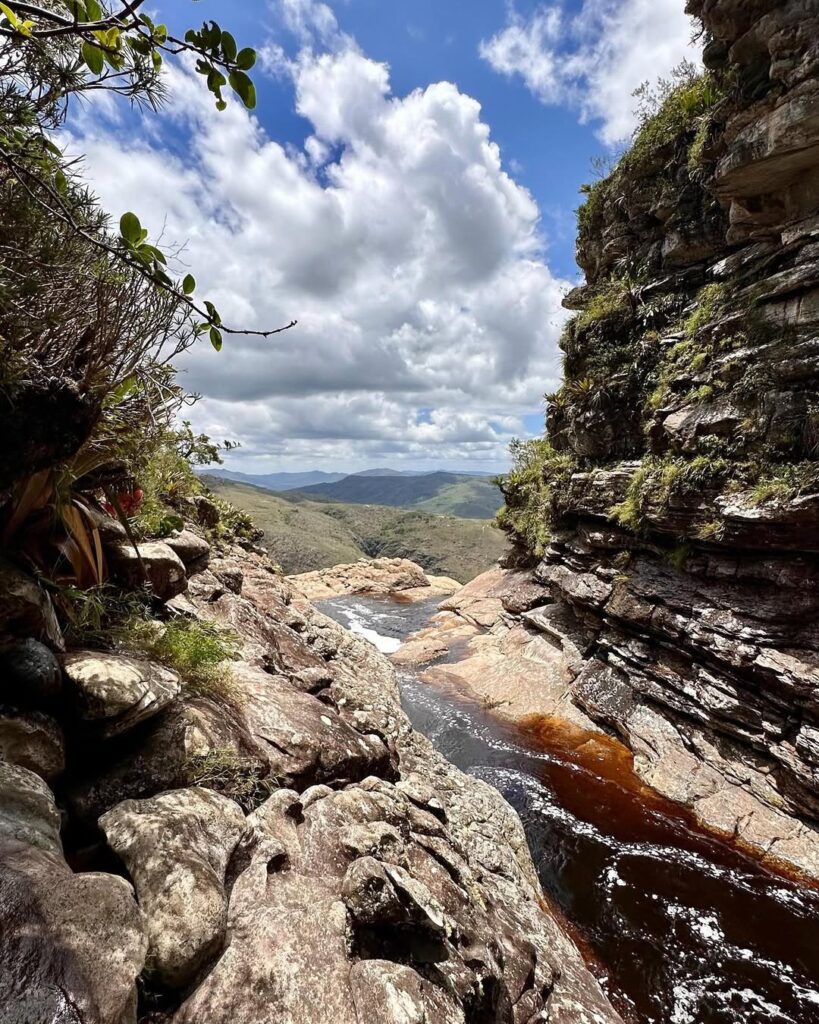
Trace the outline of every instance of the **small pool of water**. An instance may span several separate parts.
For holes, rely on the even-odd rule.
[[[520,813],[544,891],[561,912],[617,1009],[632,1024],[811,1024],[819,1021],[819,892],[769,872],[739,850],[699,829],[688,812],[641,785],[620,745],[605,738],[595,739],[547,719],[534,718],[520,726],[508,725],[457,694],[421,682],[413,672],[401,672],[402,701],[411,720],[452,763],[496,787]],[[436,601],[404,605],[381,599],[346,597],[323,603],[322,610],[362,635],[372,632],[378,645],[398,640],[423,626],[436,608]]]

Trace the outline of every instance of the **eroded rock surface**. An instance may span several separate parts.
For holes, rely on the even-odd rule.
[[[301,574],[290,578],[295,589],[311,602],[349,594],[385,595],[399,593],[418,599],[452,592],[460,586],[457,582],[446,577],[429,577],[420,566],[406,559],[376,558]]]

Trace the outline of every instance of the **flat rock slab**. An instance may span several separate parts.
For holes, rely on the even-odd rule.
[[[430,587],[430,580],[420,566],[406,559],[393,559],[381,558],[342,565],[289,577],[294,588],[304,597],[311,601],[327,599],[338,596],[353,594],[379,594],[384,595]]]
[[[188,572],[198,572],[207,567],[210,557],[210,546],[206,540],[189,530],[183,530],[165,539],[165,543],[176,553],[184,564]]]
[[[155,662],[123,655],[92,651],[74,651],[63,658],[64,673],[74,695],[78,712],[84,722],[98,727],[105,737],[115,736],[132,728],[139,723],[155,715],[178,697],[181,687],[179,675]]]

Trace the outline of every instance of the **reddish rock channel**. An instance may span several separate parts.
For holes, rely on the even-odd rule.
[[[819,1020],[819,892],[784,876],[773,874],[744,853],[702,831],[685,811],[641,784],[619,745],[549,719],[532,718],[522,727],[503,723],[482,707],[456,694],[421,682],[412,671],[401,673],[404,708],[414,723],[454,764],[497,787],[521,814],[546,896],[559,908],[615,1006],[630,1024],[804,1024]],[[421,627],[434,610],[437,600],[410,605],[357,596],[323,602],[321,610],[390,650],[405,636]]]

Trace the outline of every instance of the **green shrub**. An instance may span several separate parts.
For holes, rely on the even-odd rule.
[[[238,637],[213,622],[179,618],[165,623],[135,615],[116,632],[122,646],[138,653],[144,653],[177,672],[183,680],[185,691],[189,696],[206,696],[237,703],[241,695],[230,673],[230,661],[237,657],[239,650]]]
[[[510,447],[514,466],[507,476],[498,481],[505,498],[505,504],[497,514],[497,524],[530,554],[536,557],[541,557],[549,541],[550,525],[556,514],[556,493],[560,486],[565,486],[575,468],[575,462],[569,454],[556,453],[546,438],[527,441],[514,441]]]

